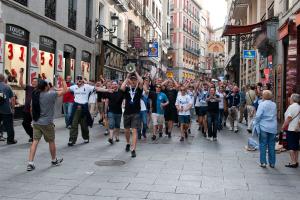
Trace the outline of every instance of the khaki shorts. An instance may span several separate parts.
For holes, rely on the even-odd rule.
[[[105,111],[105,102],[98,102],[97,104],[99,113],[104,113]]]
[[[54,124],[45,125],[41,125],[35,124],[33,126],[33,139],[35,140],[39,140],[44,136],[45,141],[48,142],[54,142],[55,138],[55,128]]]
[[[162,125],[164,124],[164,115],[159,114],[155,113],[152,113],[151,116],[153,124],[153,126]]]

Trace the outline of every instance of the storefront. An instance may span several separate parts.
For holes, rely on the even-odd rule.
[[[11,24],[6,24],[5,46],[4,68],[4,73],[7,78],[8,83],[12,88],[15,95],[17,99],[15,118],[20,118],[25,101],[25,91],[19,86],[20,70],[23,69],[25,74],[23,78],[23,83],[27,83],[28,68],[27,61],[28,50],[29,40],[29,32],[21,27]]]
[[[76,70],[75,62],[76,56],[76,48],[71,45],[66,44],[65,46],[64,44],[63,60],[65,67],[65,74],[64,72],[65,78],[68,76],[72,76],[72,79],[74,82]]]
[[[103,41],[103,46],[104,50],[103,54],[105,54],[100,58],[103,59],[99,62],[101,63],[101,68],[103,65],[103,74],[104,78],[114,80],[124,80],[126,71],[125,70],[125,64],[127,52],[123,50],[117,46],[107,41]]]
[[[90,79],[91,60],[91,55],[90,53],[86,51],[82,51],[81,66],[81,74],[86,81],[89,81]]]
[[[44,79],[42,80],[47,80],[53,84],[54,84],[55,63],[55,61],[56,55],[55,57],[56,49],[56,41],[48,37],[44,36],[40,36],[39,45],[39,62],[40,74],[39,78]]]

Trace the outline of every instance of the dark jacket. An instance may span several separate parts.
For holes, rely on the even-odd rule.
[[[228,107],[230,108],[234,106],[237,107],[239,107],[240,103],[240,97],[239,93],[234,94],[236,95],[231,95],[234,93],[230,93],[227,97],[228,103]]]
[[[81,104],[74,102],[72,107],[72,111],[67,125],[72,125],[74,115],[78,106],[81,106],[82,110],[81,115],[81,117],[86,117],[86,122],[88,126],[92,127],[93,125],[93,120],[89,111],[88,103],[86,104]]]

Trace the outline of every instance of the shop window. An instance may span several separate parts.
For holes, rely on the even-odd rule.
[[[54,71],[55,67],[55,59],[56,45],[56,41],[48,37],[44,36],[40,36],[39,47],[39,62],[40,74],[40,78],[44,80],[46,79],[52,83],[53,83]]]
[[[86,27],[85,34],[87,37],[91,37],[92,33],[92,0],[87,0],[86,3]]]
[[[19,3],[25,6],[28,6],[28,1],[26,0],[14,0],[14,1]]]
[[[81,68],[81,74],[86,81],[89,81],[90,80],[91,60],[91,55],[90,53],[86,51],[82,51]]]
[[[77,10],[77,0],[69,0],[68,13],[68,27],[72,29],[76,30],[76,26]]]
[[[53,20],[57,19],[56,18],[56,0],[45,0],[45,16]]]

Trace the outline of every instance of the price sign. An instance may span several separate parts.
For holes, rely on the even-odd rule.
[[[63,72],[64,70],[64,66],[65,68],[64,64],[63,53],[63,51],[58,50],[57,53],[57,66],[56,68],[57,72]]]

